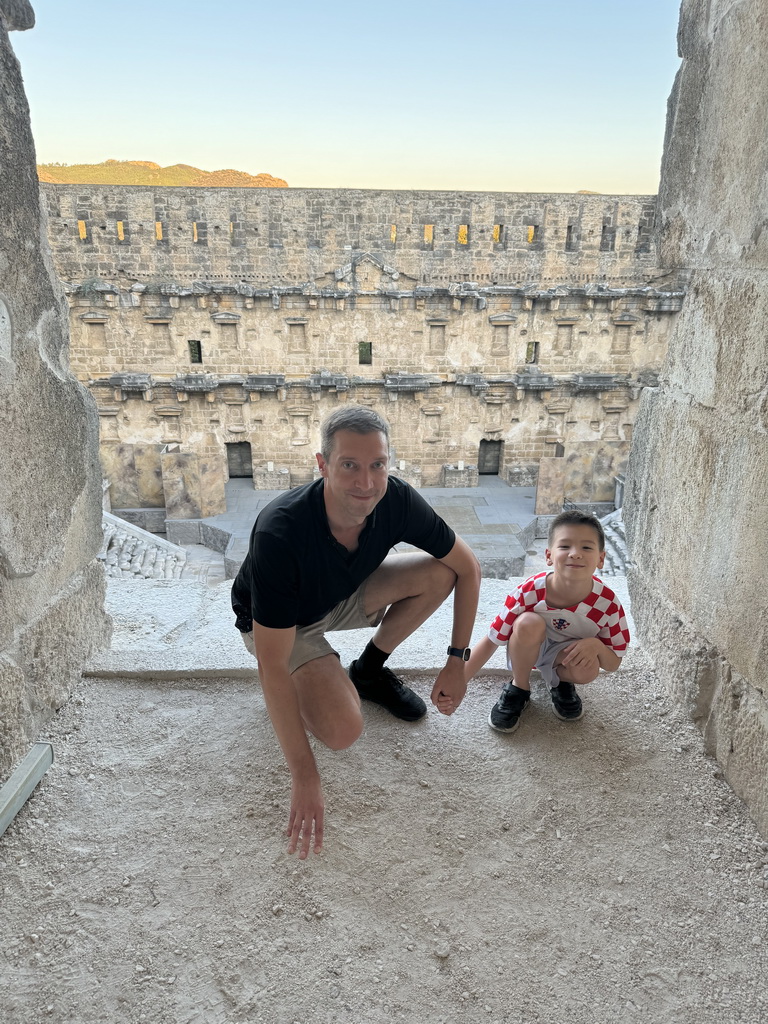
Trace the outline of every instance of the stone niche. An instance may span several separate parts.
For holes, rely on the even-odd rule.
[[[101,475],[99,470],[97,412],[90,396],[68,371],[68,311],[62,291],[54,277],[41,214],[34,148],[19,66],[9,42],[8,31],[31,28],[35,20],[27,0],[0,0],[0,207],[4,212],[0,224],[0,770],[3,774],[23,754],[51,713],[66,701],[89,655],[110,642],[110,621],[103,611],[104,572],[96,556],[101,544]]]
[[[662,266],[691,269],[691,284],[670,343],[660,387],[644,392],[632,444],[624,505],[627,533],[635,566],[630,579],[633,612],[640,634],[663,682],[701,728],[707,745],[764,834],[768,834],[768,613],[765,570],[768,563],[768,357],[764,333],[768,315],[768,145],[765,131],[768,91],[764,56],[768,49],[768,7],[760,0],[683,1],[678,39],[683,60],[670,100],[660,193]]]

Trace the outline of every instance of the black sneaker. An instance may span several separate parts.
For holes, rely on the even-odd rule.
[[[406,721],[415,721],[423,717],[427,710],[425,702],[412,690],[408,687],[387,667],[383,667],[372,677],[360,677],[357,672],[357,661],[352,661],[347,672],[361,699],[370,701],[383,707],[396,717]]]
[[[580,719],[583,715],[582,702],[576,691],[575,684],[562,680],[557,687],[551,688],[550,692],[555,714],[563,721],[574,721]]]
[[[503,686],[499,699],[490,712],[488,723],[496,731],[510,733],[518,728],[520,716],[530,699],[530,692],[517,687],[512,681]]]

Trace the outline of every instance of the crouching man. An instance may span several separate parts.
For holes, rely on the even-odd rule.
[[[454,592],[452,632],[446,662],[435,680],[430,699],[442,714],[452,715],[465,696],[464,664],[478,603],[480,569],[474,554],[411,486],[389,475],[389,429],[386,421],[370,408],[348,404],[332,412],[322,424],[319,480],[281,494],[260,512],[252,531],[248,554],[232,587],[232,603],[245,644],[256,657],[266,705],[292,777],[288,851],[305,859],[310,848],[319,854],[323,838],[324,796],[307,731],[333,750],[351,746],[362,733],[361,698],[380,705],[400,719],[413,722],[426,714],[426,704],[385,665],[388,656]],[[345,671],[325,636],[326,631],[378,627],[364,651]],[[421,551],[390,553],[398,542],[405,542]]]

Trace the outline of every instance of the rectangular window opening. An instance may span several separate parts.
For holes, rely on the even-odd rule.
[[[193,221],[192,228],[192,234],[193,242],[196,243],[198,242],[198,232],[197,223]]]
[[[123,221],[117,221],[116,224],[117,234],[119,241],[124,241],[125,239],[124,225]]]
[[[608,223],[604,223],[602,229],[600,247],[600,251],[614,251],[615,249],[616,228]]]
[[[526,236],[528,244],[532,244],[538,242],[540,238],[540,225],[536,224],[531,224],[526,227]]]
[[[469,229],[469,225],[465,224],[461,224],[458,228],[457,239],[458,244],[464,246],[468,244]]]
[[[425,224],[423,228],[423,240],[426,245],[433,245],[434,233],[434,224]]]
[[[503,241],[504,228],[504,224],[494,224],[492,237],[494,243],[498,244]]]
[[[203,362],[201,340],[189,340],[188,342],[190,362],[194,364],[200,364]]]
[[[358,357],[359,365],[372,365],[372,342],[366,341],[361,341],[358,345]]]
[[[572,252],[576,250],[575,234],[574,225],[572,224],[568,224],[566,229],[565,252]]]
[[[397,227],[395,224],[391,224],[390,229],[390,240],[392,244],[395,244],[397,239]]]
[[[162,222],[156,220],[155,225],[155,237],[157,241],[163,241],[163,229]]]
[[[87,226],[85,220],[78,220],[77,223],[78,227],[78,231],[79,237],[81,241],[87,241]]]
[[[539,342],[532,342],[527,343],[526,352],[526,359],[525,357],[526,364],[534,364],[538,363],[539,353]]]

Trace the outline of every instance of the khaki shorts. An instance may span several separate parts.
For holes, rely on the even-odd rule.
[[[370,617],[364,612],[365,581],[356,592],[333,608],[327,615],[317,622],[310,625],[297,627],[295,640],[289,663],[289,671],[292,673],[308,662],[330,654],[339,655],[325,638],[326,632],[358,629],[377,626],[383,618],[387,607],[375,611]],[[252,655],[256,656],[252,632],[241,634],[245,646]]]

